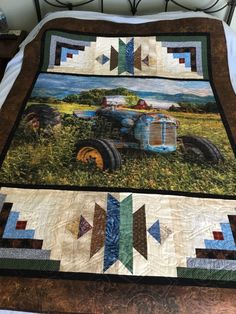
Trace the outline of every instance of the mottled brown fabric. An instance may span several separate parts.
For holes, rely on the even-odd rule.
[[[146,240],[147,235],[146,226],[146,221],[145,206],[144,204],[141,208],[136,211],[133,215],[133,245],[136,250],[146,259],[147,259],[147,238]]]
[[[94,217],[92,234],[91,241],[90,257],[94,256],[104,245],[105,241],[106,218],[106,211],[102,208],[96,203],[95,206]]]
[[[196,249],[196,257],[199,258],[219,259],[235,260],[236,258],[236,251],[232,250],[213,249],[212,249]]]
[[[13,205],[12,203],[3,203],[3,205],[1,209],[0,216],[0,242],[2,238],[2,237],[4,233],[5,228],[10,212]]]
[[[236,215],[228,215],[228,220],[229,218],[230,225],[232,232],[233,237],[234,239],[235,244],[236,242]]]
[[[35,311],[45,313],[70,313],[119,314],[150,314],[168,314],[189,313],[196,314],[235,313],[236,304],[235,289],[185,286],[187,287],[175,286],[174,284],[166,285],[146,285],[130,283],[118,283],[89,281],[69,280],[16,278],[12,277],[0,277],[0,308],[15,309],[27,311]]]
[[[41,40],[45,31],[50,29],[59,30],[63,27],[65,31],[75,31],[88,34],[128,36],[141,35],[152,35],[158,33],[184,33],[197,33],[202,32],[210,34],[211,52],[210,61],[213,77],[213,82],[217,92],[220,102],[222,106],[234,140],[236,141],[236,96],[231,85],[227,60],[227,54],[223,26],[221,21],[210,19],[201,18],[193,19],[182,19],[170,21],[164,21],[154,22],[136,25],[124,24],[120,24],[104,21],[90,21],[66,18],[58,20],[56,19],[46,23],[36,37],[25,49],[24,60],[21,72],[18,77],[2,108],[0,118],[0,151],[2,151],[11,132],[12,128],[28,94],[30,88],[36,79],[36,75],[40,67]]]

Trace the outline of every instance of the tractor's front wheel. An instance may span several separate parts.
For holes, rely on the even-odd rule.
[[[181,141],[184,152],[187,158],[198,162],[209,162],[213,164],[216,164],[224,160],[223,156],[220,151],[210,140],[196,136],[181,136],[183,137],[179,137],[180,141]]]
[[[76,158],[77,160],[87,164],[91,163],[96,165],[99,169],[104,170],[109,170],[111,171],[119,169],[121,166],[121,158],[119,153],[115,146],[107,140],[89,139],[87,140],[82,140],[77,143],[76,150]]]

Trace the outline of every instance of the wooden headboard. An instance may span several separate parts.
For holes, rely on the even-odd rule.
[[[178,7],[179,7],[185,10],[191,11],[195,11],[204,12],[210,14],[219,12],[223,10],[226,10],[225,22],[230,26],[235,11],[236,5],[236,0],[223,0],[223,4],[221,0],[216,0],[210,5],[203,7],[205,8],[197,7],[191,7],[181,4],[181,0],[175,1],[177,0],[159,0],[163,2],[163,8],[166,13],[169,8],[169,4],[171,3]],[[36,10],[38,19],[39,22],[42,18],[41,3],[46,3],[51,6],[59,8],[66,8],[72,10],[93,2],[97,2],[102,13],[104,12],[104,0],[81,0],[74,3],[63,0],[34,0]],[[127,0],[130,6],[130,12],[134,15],[137,13],[139,5],[146,0]]]

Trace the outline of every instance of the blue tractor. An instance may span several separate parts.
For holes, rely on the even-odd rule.
[[[77,143],[76,152],[76,159],[84,163],[95,162],[96,166],[103,170],[117,170],[121,168],[121,156],[118,150],[125,149],[133,149],[146,151],[152,153],[164,154],[175,152],[179,144],[186,155],[193,157],[199,161],[209,162],[215,164],[223,160],[223,156],[219,150],[210,140],[196,136],[187,136],[177,137],[177,130],[179,125],[178,121],[174,118],[165,114],[140,112],[128,109],[122,109],[116,110],[112,107],[100,109],[96,112],[96,119],[94,119],[93,132],[92,139],[81,140]]]

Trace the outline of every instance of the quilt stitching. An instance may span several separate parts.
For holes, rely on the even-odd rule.
[[[109,159],[118,181],[122,182],[119,171],[121,164],[120,156],[112,147],[116,145],[125,145],[121,148],[137,148],[137,143],[141,143],[141,148],[146,150],[156,147],[175,151],[179,121],[169,116],[169,111],[173,111],[173,115],[182,119],[190,119],[189,108],[194,102],[193,113],[199,114],[200,120],[206,113],[209,124],[206,133],[214,125],[210,123],[214,114],[219,115],[211,86],[209,82],[208,45],[206,36],[154,36],[108,37],[72,34],[58,31],[47,31],[45,39],[44,59],[42,68],[34,90],[23,114],[20,129],[25,135],[29,131],[27,141],[34,140],[46,149],[52,139],[59,144],[55,153],[63,152],[66,156],[64,161],[56,159],[62,166],[68,168],[73,184],[79,184],[80,177],[73,178],[74,156],[67,155],[67,151],[74,152],[74,139],[70,138],[68,142],[70,146],[63,146],[66,140],[60,131],[67,132],[72,125],[71,135],[81,136],[78,140],[89,141],[88,135],[83,135],[84,130],[91,132],[98,149],[102,144],[103,150],[97,151],[88,143],[82,152],[76,152],[76,158],[90,156],[84,165],[77,163],[76,171],[86,172],[88,182],[92,182],[92,170],[98,178],[98,169],[94,170],[94,160],[98,160],[99,169],[105,171],[106,183],[110,184],[109,168],[104,169]],[[212,200],[178,197],[174,200],[156,194],[158,201],[143,195],[145,201],[141,202],[138,195],[116,193],[98,192],[96,196],[86,192],[78,196],[76,191],[65,191],[74,195],[65,202],[63,211],[52,193],[63,193],[55,190],[46,196],[48,204],[42,199],[34,204],[39,217],[33,217],[22,207],[22,203],[30,205],[27,201],[17,197],[13,189],[1,188],[9,192],[0,196],[2,210],[0,214],[0,268],[50,271],[128,275],[219,280],[235,280],[235,261],[236,217],[233,213],[235,201]],[[155,102],[154,97],[144,93],[147,86],[153,90],[159,83],[163,89],[163,94],[172,91],[175,83],[178,90],[185,90],[185,95],[174,95],[177,100],[167,108],[153,108],[163,95]],[[167,179],[165,183],[173,187],[171,167],[162,168],[156,165],[155,171],[150,166],[150,188],[165,176]],[[138,175],[133,169],[132,163],[125,155],[127,165],[123,173],[129,184],[135,180],[141,184],[148,181],[142,171]],[[49,94],[44,94],[46,78],[53,84],[57,81],[63,96],[55,100],[52,88],[48,85]],[[43,159],[39,175],[43,173],[42,177],[55,182],[50,173],[43,172],[47,157]],[[32,145],[30,149],[33,156],[40,156],[37,145]],[[149,158],[144,157],[142,161],[142,169],[149,166]],[[50,159],[50,153],[54,150],[50,146],[48,158],[53,169],[57,166]],[[71,77],[68,85],[63,84],[63,76]],[[227,198],[227,193],[218,189],[219,196]],[[198,100],[205,97],[204,106],[200,107]],[[135,130],[136,122],[147,117]],[[41,192],[30,191],[37,199]],[[224,143],[220,143],[220,149],[229,140],[225,136]],[[32,158],[33,165],[37,168],[37,159]],[[193,186],[199,183],[197,178],[192,180]],[[202,216],[197,215],[197,202]],[[15,143],[22,140],[18,133]],[[59,210],[51,213],[52,205]],[[152,136],[152,132],[158,132],[159,136]],[[205,217],[204,207],[207,202],[205,209],[209,217]],[[116,115],[109,116],[109,112],[116,112]],[[40,236],[41,240],[35,239],[35,234]],[[190,162],[189,168],[197,166]],[[18,188],[19,195],[25,193]],[[42,92],[35,96],[35,90]],[[155,178],[151,176],[158,169]],[[222,222],[228,215],[228,222]],[[81,109],[81,104],[89,110]],[[171,162],[175,164],[175,154]],[[141,78],[146,76],[145,81],[141,82]],[[155,115],[156,120],[149,123]],[[222,213],[217,212],[218,205]],[[35,220],[32,228],[31,219]],[[138,90],[133,92],[134,85]],[[186,106],[186,98],[190,101]],[[182,116],[185,109],[186,117]],[[164,157],[158,160],[164,162]]]

